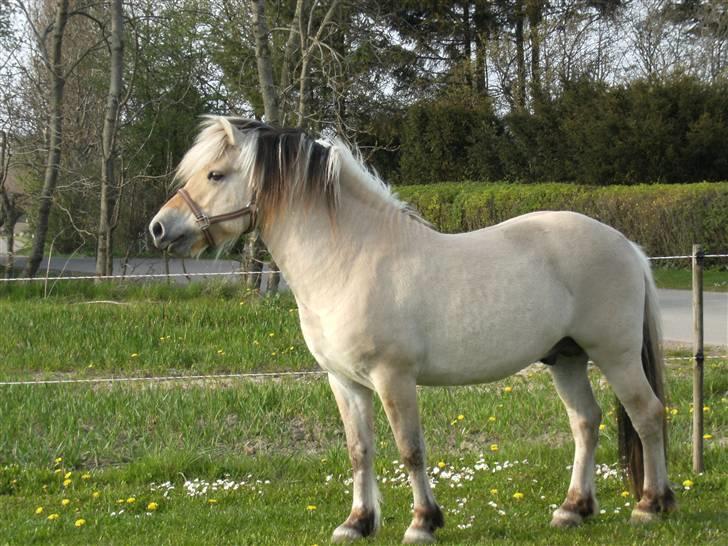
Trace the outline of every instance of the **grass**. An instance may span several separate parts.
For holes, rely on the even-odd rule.
[[[679,289],[688,290],[692,289],[692,273],[690,269],[663,268],[652,268],[656,283],[659,288]],[[712,267],[714,268],[705,268],[703,278],[704,290],[716,292],[728,292],[728,271],[724,268]]]
[[[286,379],[271,381],[232,380],[196,383],[0,386],[0,544],[325,544],[335,526],[346,517],[351,499],[350,472],[342,430],[332,396],[324,379]],[[561,502],[566,492],[573,451],[566,415],[542,366],[498,383],[474,387],[421,389],[420,394],[430,467],[445,463],[434,492],[444,508],[447,527],[438,533],[442,544],[673,544],[726,544],[728,529],[724,514],[728,475],[728,361],[709,360],[706,365],[706,429],[705,474],[694,475],[690,463],[691,373],[689,362],[670,362],[670,474],[678,492],[680,511],[654,526],[636,528],[627,524],[632,497],[623,498],[624,485],[616,472],[616,428],[611,393],[597,369],[591,369],[592,384],[606,415],[597,460],[602,470],[597,487],[603,513],[576,530],[553,530],[548,525],[553,505]],[[314,368],[299,334],[294,302],[288,297],[258,299],[227,285],[185,288],[129,285],[110,288],[57,286],[50,298],[38,299],[32,288],[6,290],[0,302],[4,336],[0,339],[0,373],[4,378],[144,374]],[[408,523],[411,498],[383,412],[377,404],[377,466],[383,498],[384,526],[375,543],[398,544]],[[101,299],[118,299],[127,305],[81,303]],[[695,483],[688,489],[680,485],[687,479]]]

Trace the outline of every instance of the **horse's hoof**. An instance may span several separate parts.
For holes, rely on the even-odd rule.
[[[433,533],[422,528],[416,527],[409,527],[405,533],[402,543],[405,544],[431,544],[436,542],[436,539]]]
[[[344,544],[354,542],[363,538],[363,535],[356,529],[350,526],[343,524],[335,529],[332,535],[331,542],[335,544]]]
[[[557,528],[569,528],[578,526],[583,523],[584,519],[581,515],[575,512],[566,510],[559,508],[554,511],[550,526]]]
[[[635,525],[639,525],[648,524],[655,522],[659,519],[659,514],[656,512],[643,510],[639,508],[635,508],[631,514],[630,523]]]

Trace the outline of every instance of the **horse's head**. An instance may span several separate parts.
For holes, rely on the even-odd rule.
[[[252,182],[254,165],[251,158],[254,154],[247,148],[254,144],[248,130],[264,126],[258,122],[217,117],[210,117],[206,121],[192,148],[186,153],[177,169],[176,177],[180,183],[180,189],[165,203],[152,220],[149,227],[155,246],[161,249],[168,249],[177,255],[191,255],[198,254],[208,248],[218,247],[254,229],[257,221],[256,188]]]

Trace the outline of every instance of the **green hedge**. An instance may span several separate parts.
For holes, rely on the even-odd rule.
[[[444,232],[458,232],[474,230],[495,224],[521,214],[539,210],[571,210],[586,214],[616,228],[643,247],[648,255],[657,256],[690,253],[692,243],[702,243],[708,251],[728,251],[728,182],[706,183],[692,184],[663,184],[601,187],[555,183],[528,185],[471,183],[443,183],[427,185],[400,186],[396,188],[399,197],[415,206],[427,220]]]

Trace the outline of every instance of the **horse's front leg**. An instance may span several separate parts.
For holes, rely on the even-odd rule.
[[[343,421],[353,473],[353,499],[351,512],[346,521],[333,531],[332,542],[336,543],[349,542],[374,534],[378,530],[380,523],[379,498],[373,467],[374,446],[373,433],[372,391],[356,383],[329,374],[329,382],[334,395]]]
[[[412,377],[396,374],[386,373],[375,378],[375,387],[381,399],[398,447],[401,458],[409,473],[409,478],[413,491],[414,502],[413,519],[403,538],[403,543],[410,544],[430,543],[435,541],[434,531],[444,526],[444,520],[442,512],[435,500],[426,471],[425,445],[418,413],[416,383]]]

